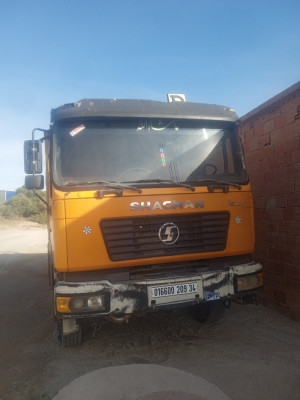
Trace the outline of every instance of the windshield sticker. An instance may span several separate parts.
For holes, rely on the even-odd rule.
[[[71,131],[70,130],[70,135],[73,137],[79,133],[86,128],[85,127],[82,123],[81,125],[80,125]]]
[[[175,129],[173,130],[178,131],[179,129],[175,122],[176,121],[170,121],[167,123],[163,121],[159,120],[160,121],[155,121],[155,125],[156,124],[154,127],[154,122],[150,121],[145,121],[141,122],[137,128],[137,131],[162,131],[167,129],[170,128]]]
[[[164,150],[164,148],[162,147],[160,147],[160,151],[161,163],[162,167],[166,167],[167,166],[166,161]]]

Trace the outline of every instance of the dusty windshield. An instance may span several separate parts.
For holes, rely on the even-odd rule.
[[[62,123],[54,125],[53,175],[55,183],[59,186],[78,184],[83,185],[95,182],[135,183],[142,185],[151,185],[166,180],[197,184],[206,179],[211,179],[241,183],[245,183],[247,176],[241,156],[241,150],[235,126],[227,123],[215,122],[182,120],[154,119],[137,120],[133,119],[120,119],[116,120],[76,121]]]

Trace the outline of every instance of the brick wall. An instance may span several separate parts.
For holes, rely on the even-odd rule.
[[[281,312],[288,314],[291,318],[300,320],[300,82],[299,82],[268,101],[241,118],[240,133],[244,148],[254,196],[256,236],[255,259],[263,264],[264,271],[264,279],[265,287],[260,297],[263,303],[272,305]]]

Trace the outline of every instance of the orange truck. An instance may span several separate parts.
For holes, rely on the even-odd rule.
[[[49,243],[48,248],[49,280],[53,295],[53,312],[59,328],[59,337],[65,346],[78,345],[82,339],[82,324],[85,319],[94,323],[104,318],[119,321],[145,312],[187,306],[198,321],[218,318],[233,299],[246,303],[255,302],[257,290],[263,286],[262,266],[253,260],[254,236],[253,198],[238,132],[238,118],[234,110],[223,106],[185,102],[182,95],[170,95],[168,102],[144,100],[86,99],[52,109],[50,129],[33,129],[31,140],[27,140],[24,145],[25,187],[34,190],[44,188],[44,177],[42,173],[42,142],[45,143],[45,153]],[[43,132],[41,139],[34,139],[37,131]]]

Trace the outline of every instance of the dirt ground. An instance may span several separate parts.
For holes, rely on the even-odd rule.
[[[280,400],[300,398],[300,324],[262,306],[233,304],[226,312],[222,320],[214,324],[200,324],[191,318],[188,310],[182,309],[177,311],[152,313],[123,325],[105,323],[100,330],[87,327],[82,345],[75,348],[62,348],[58,342],[50,310],[50,293],[47,279],[46,228],[33,223],[0,221],[0,400],[50,400],[67,384],[84,374],[105,367],[132,364],[153,364],[176,368],[203,378],[216,385],[232,400]]]

